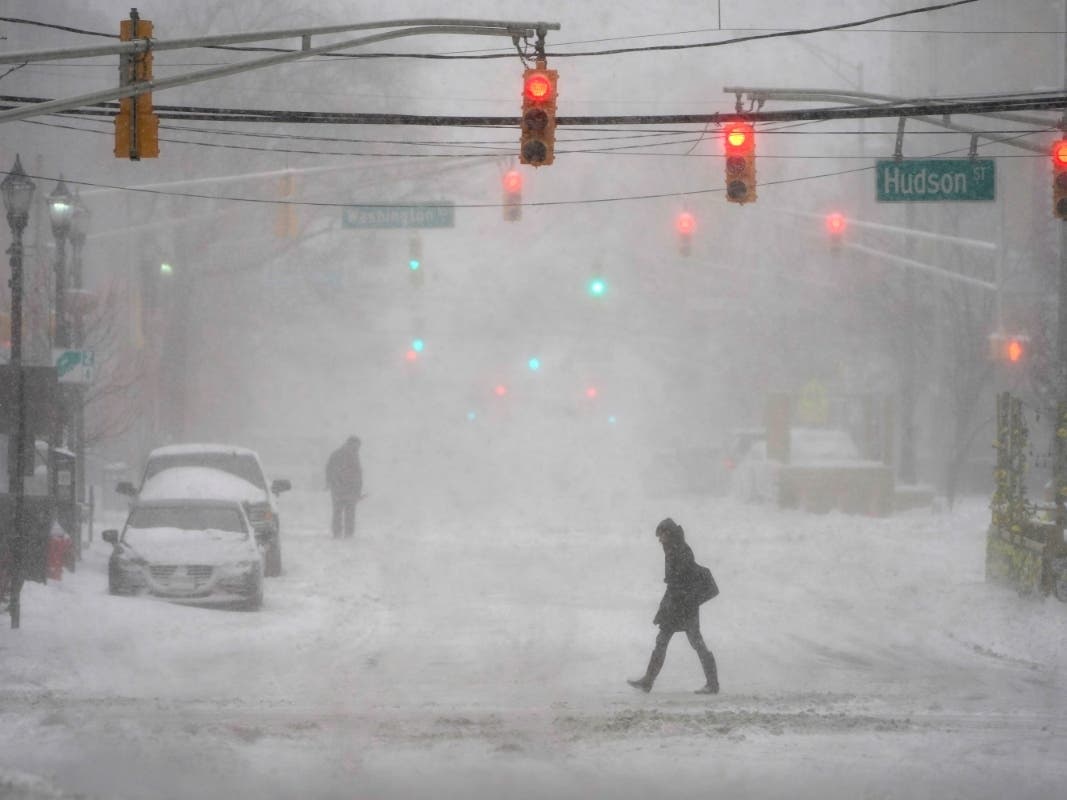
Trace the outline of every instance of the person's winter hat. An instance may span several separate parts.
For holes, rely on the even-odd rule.
[[[357,446],[357,447],[361,445],[361,440],[356,436],[353,435],[348,437],[347,443]]]
[[[657,535],[662,532],[672,537],[678,537],[684,535],[682,527],[676,523],[670,518],[666,518],[657,525],[656,530]]]

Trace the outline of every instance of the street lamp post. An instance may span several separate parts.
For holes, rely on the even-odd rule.
[[[56,245],[55,275],[54,326],[53,346],[61,350],[69,347],[71,343],[69,321],[67,311],[67,281],[66,242],[70,230],[73,213],[73,197],[61,176],[48,199],[49,214]],[[70,411],[69,394],[60,385],[57,389],[57,413],[53,418],[50,453],[50,494],[54,499],[59,497],[59,465],[56,449],[66,446],[69,429]],[[72,539],[76,538],[72,529]]]
[[[25,443],[25,408],[24,385],[21,374],[22,354],[23,232],[28,222],[29,212],[36,186],[26,175],[17,154],[14,166],[0,185],[12,237],[10,249],[11,332],[10,368],[15,384],[15,412],[9,437],[8,463],[9,493],[13,496],[11,525],[6,536],[9,544],[13,543],[10,555],[9,608],[12,628],[18,628],[20,623],[20,597],[23,580],[23,557],[25,545],[23,518]],[[13,437],[15,458],[12,464],[11,443]]]
[[[84,290],[83,249],[86,238],[90,214],[80,195],[80,191],[76,189],[73,200],[73,208],[70,221],[69,237],[72,247],[71,274],[71,288],[75,296],[74,314],[73,345],[76,349],[83,349],[85,342],[84,319],[85,301]],[[82,547],[81,532],[81,509],[86,500],[85,483],[85,395],[83,386],[77,386],[72,391],[75,463],[75,499],[76,503],[74,540],[76,557],[80,559]]]
[[[57,347],[68,347],[70,343],[70,329],[66,312],[66,241],[71,228],[71,221],[74,209],[73,198],[61,176],[55,188],[48,198],[51,224],[56,244],[55,283],[55,343]]]

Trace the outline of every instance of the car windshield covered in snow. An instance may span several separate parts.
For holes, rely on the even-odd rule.
[[[159,505],[136,507],[131,511],[126,529],[173,528],[188,530],[214,530],[239,533],[247,533],[239,511],[235,508],[186,505],[163,506]]]
[[[262,469],[254,455],[250,453],[203,450],[188,450],[179,452],[172,452],[155,455],[148,462],[144,476],[144,482],[164,470],[176,467],[207,467],[224,471],[241,478],[266,491],[267,487]]]

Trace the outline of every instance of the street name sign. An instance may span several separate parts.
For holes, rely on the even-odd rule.
[[[87,384],[92,382],[95,363],[94,350],[75,350],[53,349],[53,360],[59,383]]]
[[[914,159],[898,160],[890,159],[878,160],[876,166],[876,200],[880,202],[995,201],[995,163],[993,159],[966,159]]]
[[[449,200],[430,203],[356,205],[342,207],[342,223],[345,228],[367,229],[378,228],[454,228],[454,204]]]

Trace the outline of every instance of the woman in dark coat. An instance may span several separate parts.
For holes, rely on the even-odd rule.
[[[685,541],[683,528],[668,517],[656,527],[656,535],[663,547],[665,558],[665,581],[667,587],[653,622],[660,627],[646,673],[642,678],[628,681],[631,686],[649,692],[663,665],[668,645],[675,632],[685,632],[690,644],[696,651],[705,674],[706,684],[697,693],[714,694],[719,692],[716,661],[702,638],[699,620],[698,575],[693,551]]]

